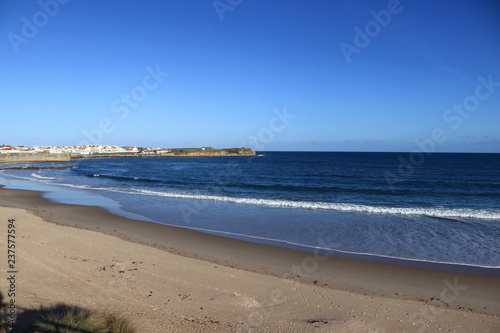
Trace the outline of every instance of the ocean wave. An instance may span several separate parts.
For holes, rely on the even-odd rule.
[[[201,194],[189,194],[170,192],[164,192],[140,189],[133,191],[135,192],[146,195],[180,198],[226,202],[273,207],[307,209],[324,210],[378,214],[401,215],[416,215],[450,219],[457,218],[485,219],[490,220],[500,220],[500,210],[455,209],[451,208],[437,207],[430,208],[422,207],[396,207],[374,206],[346,203],[311,202],[307,201],[297,201],[259,198],[243,198],[224,196],[220,196]]]
[[[258,198],[242,198],[192,193],[178,193],[170,191],[112,187],[71,184],[56,184],[56,182],[50,182],[51,184],[85,190],[124,193],[134,195],[141,195],[187,199],[208,200],[240,204],[303,209],[319,209],[335,211],[381,214],[415,215],[426,216],[460,222],[465,218],[478,219],[500,220],[500,209],[481,210],[467,209],[452,209],[441,207],[428,208],[420,207],[409,208],[399,207],[388,207],[338,203],[316,202],[282,200]],[[493,260],[477,260],[473,258],[465,260],[460,257],[450,257],[448,261],[443,257],[435,257],[431,254],[437,249],[429,246],[423,253],[392,255],[384,254],[384,250],[376,248],[372,250],[341,249],[334,243],[321,243],[321,245],[304,241],[294,241],[290,239],[277,237],[268,237],[224,230],[217,230],[192,226],[182,226],[190,229],[217,234],[230,237],[240,237],[249,241],[270,242],[277,245],[281,244],[285,246],[298,246],[322,253],[330,254],[341,253],[351,255],[357,255],[370,256],[376,258],[391,258],[412,261],[472,266],[473,267],[500,268]],[[43,180],[32,175],[27,179],[47,184]],[[406,244],[411,248],[418,244]]]
[[[1,170],[0,173],[8,177],[18,179],[24,180],[33,181],[41,182],[41,179],[34,177],[36,178],[31,178],[26,176],[14,175],[13,174],[7,173],[3,170]],[[33,173],[31,176],[33,177]]]
[[[143,189],[126,189],[107,187],[97,187],[86,185],[69,184],[59,183],[53,183],[51,184],[88,190],[106,191],[119,193],[145,195],[154,196],[187,199],[206,200],[222,202],[270,207],[303,209],[320,210],[374,214],[398,215],[409,216],[425,216],[433,218],[440,218],[452,221],[463,222],[459,219],[500,220],[500,209],[480,209],[458,208],[434,207],[398,207],[376,206],[348,203],[340,203],[304,201],[297,201],[281,199],[252,198],[242,197],[218,196],[217,195],[158,191]],[[9,176],[22,179],[42,181],[41,176],[37,177],[35,173],[31,175],[36,179],[26,177],[9,175]]]
[[[138,181],[152,183],[166,184],[166,182],[159,179],[145,177],[131,176],[122,175],[114,174],[99,173],[99,174],[95,173],[91,173],[81,172],[80,174],[85,177],[89,177],[91,178],[98,177],[108,179],[116,180],[122,182]],[[169,181],[168,183],[169,185],[182,184],[186,184],[185,182],[175,181]]]
[[[48,177],[42,176],[38,174],[34,173],[32,173],[31,176],[44,180],[52,180],[56,178],[54,177]]]
[[[50,185],[53,185],[62,186],[74,188],[81,189],[99,190],[110,190],[106,188],[95,188],[91,186],[87,185],[68,184],[57,183],[54,183]]]

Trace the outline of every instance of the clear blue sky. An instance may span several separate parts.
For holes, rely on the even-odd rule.
[[[213,0],[66,0],[16,1],[0,0],[0,75],[1,144],[22,145],[70,145],[88,142],[107,144],[172,147],[213,146],[223,148],[243,145],[264,150],[377,151],[411,151],[420,149],[416,142],[434,140],[435,151],[500,152],[500,6],[489,0],[449,1],[414,0],[384,1],[312,0],[308,1],[220,0],[215,7]],[[441,128],[439,139],[431,133]]]

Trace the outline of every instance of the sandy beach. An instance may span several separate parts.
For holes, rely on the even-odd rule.
[[[16,227],[16,301],[19,326],[28,325],[36,316],[45,313],[40,307],[76,307],[117,312],[131,319],[140,332],[432,332],[500,332],[500,279],[495,271],[465,272],[450,272],[346,258],[327,257],[318,254],[251,243],[200,233],[196,231],[119,217],[97,207],[55,204],[43,198],[37,192],[0,189],[0,247],[3,257],[1,267],[3,277],[7,276],[7,223],[14,218]],[[2,278],[1,291],[7,299],[8,279]]]

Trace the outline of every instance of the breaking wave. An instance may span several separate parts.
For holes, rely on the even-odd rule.
[[[404,215],[420,215],[439,218],[465,218],[495,220],[500,220],[500,210],[457,209],[434,207],[430,208],[422,207],[394,207],[374,206],[345,203],[314,202],[256,198],[244,198],[199,194],[189,194],[170,192],[166,192],[139,189],[128,193],[137,193],[147,195],[159,196],[190,199],[207,200],[264,206],[273,207],[291,208],[312,209],[366,213],[379,214]]]
[[[50,177],[42,176],[36,173],[32,173],[31,176],[32,176],[39,179],[46,180],[52,180],[56,178],[54,177]]]

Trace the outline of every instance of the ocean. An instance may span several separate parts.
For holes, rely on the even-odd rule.
[[[420,261],[500,268],[500,154],[470,154],[440,153],[416,156],[406,153],[288,152],[261,152],[256,157],[183,157],[79,159],[69,163],[58,163],[53,165],[70,167],[63,170],[5,170],[0,172],[0,182],[7,187],[45,191],[44,196],[56,202],[102,206],[116,214],[165,224],[185,227],[229,237],[289,247],[297,246],[347,254],[361,254],[379,258],[396,258]],[[20,163],[19,166],[46,166],[50,164]]]

